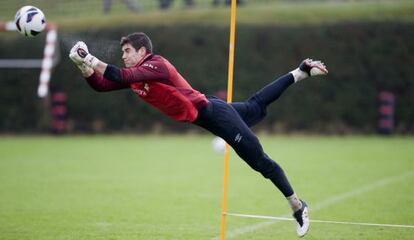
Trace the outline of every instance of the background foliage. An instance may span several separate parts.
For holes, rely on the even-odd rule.
[[[259,128],[271,131],[308,131],[331,133],[354,132],[376,132],[378,97],[379,91],[388,90],[396,93],[396,130],[401,133],[414,133],[414,98],[410,96],[414,89],[414,77],[411,68],[414,62],[411,54],[414,49],[413,22],[407,20],[413,15],[412,4],[401,0],[403,4],[375,3],[368,1],[362,5],[356,3],[337,5],[308,3],[296,8],[289,4],[275,5],[273,14],[281,18],[275,24],[268,23],[264,17],[263,22],[257,23],[252,15],[247,16],[248,11],[272,15],[259,4],[240,9],[239,18],[245,20],[237,26],[234,95],[234,101],[242,101],[266,84],[296,67],[303,58],[311,57],[325,61],[331,71],[327,77],[311,79],[291,87],[268,111],[268,116]],[[67,22],[58,18],[62,23],[59,33],[60,61],[53,72],[52,87],[66,92],[68,96],[70,130],[75,132],[82,131],[128,131],[132,129],[139,131],[179,131],[193,129],[184,124],[175,123],[140,101],[128,90],[102,94],[94,92],[83,80],[75,67],[67,58],[70,47],[78,40],[84,40],[96,56],[105,61],[121,66],[119,42],[120,37],[134,31],[145,31],[152,37],[156,52],[168,58],[194,87],[207,94],[212,94],[226,88],[227,75],[228,27],[225,20],[220,24],[205,22],[183,23],[173,17],[169,24],[146,24],[159,15],[155,13],[140,17],[148,21],[130,22],[119,25],[115,22],[108,26],[92,25],[87,16]],[[0,132],[25,132],[47,130],[47,113],[44,109],[44,103],[35,96],[39,70],[1,69],[0,108]],[[44,44],[44,35],[33,39],[25,39],[13,33],[2,33],[0,40],[0,57],[5,58],[41,58]],[[340,19],[352,19],[356,13],[366,16],[365,20],[352,21],[348,20],[332,21],[333,13]],[[168,16],[198,16],[197,21],[204,14],[183,12],[173,13]],[[305,13],[318,8],[321,13],[313,16]],[[299,12],[300,23],[282,19],[298,19],[294,13]],[[206,14],[214,18],[217,11],[210,11]],[[280,9],[286,9],[285,16],[280,16]],[[253,24],[247,24],[249,18]],[[136,16],[127,15],[132,19]],[[374,21],[370,16],[376,16]]]

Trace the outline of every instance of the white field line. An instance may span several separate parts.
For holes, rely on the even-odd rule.
[[[351,225],[370,226],[385,227],[406,228],[414,228],[414,225],[408,225],[388,224],[371,223],[357,222],[349,222],[337,221],[317,220],[310,220],[310,222],[315,223],[323,223],[338,224]],[[265,219],[270,219],[282,221],[294,221],[294,219],[293,218],[279,217],[268,216],[256,215],[243,214],[233,213],[228,213],[225,215],[231,216],[248,218]]]
[[[354,197],[354,196],[371,191],[376,189],[405,179],[414,176],[414,171],[410,171],[402,175],[394,176],[378,180],[372,183],[363,186],[354,190],[340,194],[335,195],[320,202],[320,203],[310,207],[310,211],[313,212],[327,207],[337,203],[348,198]],[[231,239],[241,235],[253,232],[265,227],[272,225],[278,221],[272,221],[262,222],[226,231],[226,239]],[[281,218],[285,218],[290,217],[290,213],[285,215],[281,216]],[[220,239],[220,236],[217,236],[211,239],[216,240]],[[226,214],[229,215],[229,213]]]

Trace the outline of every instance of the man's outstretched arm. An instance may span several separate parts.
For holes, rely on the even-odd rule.
[[[77,50],[81,48],[86,52],[88,52],[87,45],[82,42],[78,42],[72,49],[69,56],[70,58],[80,70],[82,72],[82,76],[86,79],[89,85],[95,90],[100,92],[117,90],[121,89],[130,88],[129,84],[123,84],[111,81],[105,78],[101,72],[102,68],[105,68],[106,63],[99,61],[96,65],[95,71],[90,64],[86,64],[84,59],[81,60]]]
[[[92,75],[93,71],[101,75],[104,75],[106,69],[108,65],[108,64],[100,60],[94,56],[90,54],[87,46],[84,42],[80,41],[79,40],[72,48],[69,56],[74,63],[78,66],[82,64],[86,65],[89,69],[85,74],[82,70],[82,74],[83,73],[85,77]]]
[[[79,42],[72,48],[70,56],[72,60],[76,63],[82,63],[92,69],[96,73],[102,76],[106,79],[113,82],[125,84],[130,84],[136,82],[141,82],[147,80],[151,80],[156,79],[160,80],[167,79],[169,75],[168,69],[162,64],[158,63],[154,63],[150,66],[145,65],[132,68],[119,68],[113,65],[105,63],[89,53],[88,49],[85,43]]]

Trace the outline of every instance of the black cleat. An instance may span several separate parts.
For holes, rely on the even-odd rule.
[[[302,208],[293,213],[293,217],[294,217],[297,223],[297,229],[296,227],[297,235],[298,237],[302,237],[308,232],[310,223],[308,213],[308,207],[306,203],[302,200],[300,200],[302,204]]]
[[[299,69],[304,72],[305,72],[310,76],[325,75],[329,72],[328,71],[324,63],[318,60],[316,61],[313,60],[308,58],[309,59],[305,59],[299,66]]]

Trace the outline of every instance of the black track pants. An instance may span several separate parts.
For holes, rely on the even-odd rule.
[[[198,117],[194,123],[224,139],[249,166],[260,173],[266,178],[271,180],[274,184],[286,197],[293,194],[293,190],[282,168],[265,153],[258,139],[249,127],[259,122],[266,114],[266,109],[267,105],[276,100],[285,89],[293,83],[293,76],[288,74],[271,83],[259,91],[245,102],[240,102],[228,104],[222,100],[215,97],[208,97],[209,103],[206,107],[200,109]]]

